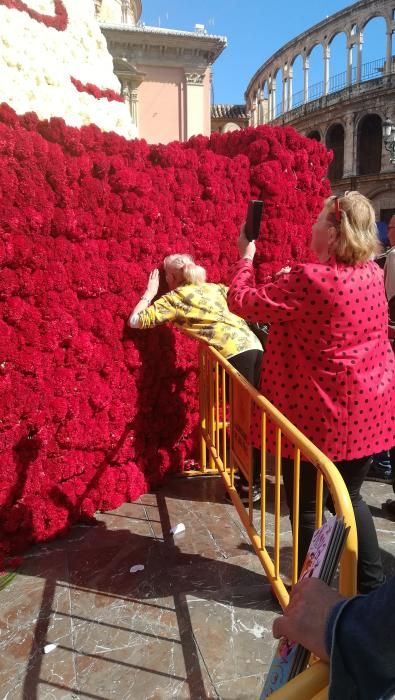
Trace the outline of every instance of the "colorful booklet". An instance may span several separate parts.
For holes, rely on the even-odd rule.
[[[345,528],[344,519],[333,516],[326,521],[321,527],[314,532],[301,572],[299,580],[310,577],[319,578],[330,585],[336,571],[349,528]],[[289,680],[306,668],[311,653],[299,644],[288,640],[284,637],[280,639],[277,649],[265,681],[260,700],[264,700]]]

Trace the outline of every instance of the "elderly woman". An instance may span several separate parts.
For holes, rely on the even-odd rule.
[[[383,273],[373,260],[378,244],[373,207],[359,192],[348,192],[343,197],[329,197],[313,227],[311,246],[319,261],[298,265],[273,283],[255,286],[253,262],[256,243],[247,241],[242,228],[238,243],[241,259],[237,264],[228,295],[229,309],[251,321],[265,319],[271,326],[261,378],[262,392],[336,464],[347,485],[355,513],[359,541],[358,586],[360,592],[366,593],[380,585],[384,579],[377,538],[370,512],[359,491],[369,468],[372,454],[392,447],[395,431],[395,362],[388,338],[387,305],[383,282]],[[300,522],[299,565],[303,562],[314,528],[315,498],[315,470],[307,463],[302,463],[300,490]],[[292,515],[293,472],[290,445],[283,445],[283,476],[288,505]],[[252,420],[253,442],[259,446],[260,428],[258,420]],[[268,433],[269,449],[274,445],[274,428]]]
[[[204,268],[196,264],[191,256],[186,254],[173,254],[164,258],[164,268],[169,292],[151,304],[158,291],[159,283],[159,272],[157,268],[150,273],[147,288],[129,317],[128,324],[131,328],[151,328],[161,323],[170,322],[182,332],[213,347],[219,352],[253,385],[257,386],[259,382],[263,351],[261,343],[243,319],[230,312],[227,303],[227,287],[222,284],[210,283],[206,281],[206,272]],[[254,458],[256,477],[256,484],[253,490],[253,500],[259,500],[259,456],[255,453]],[[241,500],[248,501],[248,489],[241,479],[240,490]]]

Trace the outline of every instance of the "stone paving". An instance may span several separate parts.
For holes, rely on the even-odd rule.
[[[224,488],[219,478],[199,478],[189,479],[172,478],[163,488],[115,511],[97,515],[98,526],[75,526],[65,538],[32,549],[26,555],[18,576],[0,595],[0,697],[4,700],[111,700],[165,700],[169,698],[200,700],[245,700],[258,698],[275,643],[271,635],[271,622],[279,608],[272,598],[267,579],[253,551],[233,506],[224,501]],[[395,523],[383,518],[380,504],[393,493],[389,486],[365,482],[364,493],[374,515],[387,574],[395,573]],[[282,527],[283,535],[282,566],[289,567],[290,537],[288,517],[283,507]],[[180,522],[185,523],[186,531],[174,537],[169,530]],[[144,565],[144,571],[131,573],[130,568],[138,563]],[[270,534],[272,518],[269,498],[267,524]],[[45,655],[43,649],[49,642],[58,646]]]

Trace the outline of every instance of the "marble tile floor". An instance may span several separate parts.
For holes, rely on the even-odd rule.
[[[248,700],[258,698],[275,643],[271,635],[271,622],[278,609],[272,598],[267,580],[233,507],[224,501],[224,489],[219,478],[198,478],[189,479],[173,478],[162,488],[112,512],[98,514],[96,526],[75,526],[66,537],[32,549],[26,555],[18,576],[0,595],[0,700],[166,700],[171,697],[180,700]],[[374,515],[387,574],[395,573],[395,524],[382,516],[381,503],[393,493],[389,486],[366,482],[364,486],[365,495]],[[282,521],[282,569],[286,574],[290,564],[291,540],[285,506]],[[269,542],[273,523],[269,497],[266,524]],[[169,529],[182,522],[187,527],[184,533],[172,536]],[[57,645],[49,654],[43,654],[43,647],[51,642]],[[138,563],[144,565],[144,571],[131,573],[130,568]]]

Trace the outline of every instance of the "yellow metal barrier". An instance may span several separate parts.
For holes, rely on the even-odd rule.
[[[270,695],[270,700],[327,700],[328,672],[328,664],[318,661],[309,668],[291,680],[284,686]]]
[[[346,486],[335,465],[271,403],[245,380],[218,352],[206,345],[201,345],[199,358],[200,370],[200,397],[201,474],[220,474],[260,561],[282,607],[287,607],[289,595],[282,578],[280,537],[281,447],[283,435],[293,447],[294,461],[292,583],[296,583],[298,575],[299,487],[300,465],[301,459],[310,462],[317,470],[316,493],[316,527],[322,524],[322,497],[324,480],[332,498],[336,514],[343,517],[350,529],[340,563],[339,590],[345,596],[356,594],[357,538],[354,513]],[[322,700],[327,696],[328,673],[326,664],[318,662],[273,695],[273,699]],[[257,526],[252,501],[252,458],[249,440],[249,428],[253,404],[259,409],[261,416],[261,502]],[[267,544],[266,511],[268,464],[274,458],[274,529],[272,555],[268,551]],[[249,505],[245,507],[239,497],[234,483],[236,469],[242,471],[249,483]],[[276,437],[275,454],[268,458],[266,446],[266,436],[269,420],[275,428]]]

